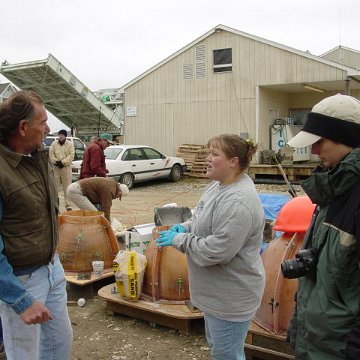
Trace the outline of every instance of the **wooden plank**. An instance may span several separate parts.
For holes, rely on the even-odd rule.
[[[305,163],[303,164],[282,165],[284,172],[289,180],[298,180],[302,177],[307,177],[311,175],[314,169],[319,163]],[[276,165],[262,164],[254,164],[249,166],[248,173],[251,175],[259,176],[264,175],[272,175],[281,176],[281,173],[279,169]]]
[[[268,337],[272,339],[279,340],[283,342],[285,342],[286,337],[283,335],[274,334],[268,331],[257,324],[257,323],[253,321],[250,323],[249,332],[250,332],[255,335],[259,335],[264,337]]]
[[[91,298],[95,296],[100,288],[104,286],[114,282],[114,274],[112,270],[111,272],[107,272],[100,276],[95,277],[92,274],[90,280],[77,280],[77,274],[73,273],[69,275],[68,273],[64,274],[67,281],[66,285],[68,298],[70,300],[76,300],[81,297],[86,298]]]
[[[203,312],[191,312],[189,308],[184,304],[161,303],[153,302],[146,300],[140,299],[136,301],[129,301],[122,298],[119,294],[114,292],[115,284],[111,284],[99,289],[98,293],[99,297],[106,300],[106,309],[109,311],[122,314],[140,319],[153,323],[177,329],[187,334],[189,334],[193,321],[195,321],[203,319]]]
[[[196,151],[201,150],[205,148],[205,145],[187,144],[183,144],[179,146],[178,147],[178,151]]]
[[[114,273],[112,269],[105,269],[103,275],[101,276],[94,276],[91,272],[91,278],[87,280],[78,280],[78,273],[65,272],[65,277],[68,283],[74,284],[75,285],[84,286],[109,277],[114,276]]]
[[[278,351],[268,349],[253,345],[245,343],[245,352],[247,357],[251,356],[255,356],[257,358],[264,360],[294,360],[296,356],[282,353]]]
[[[202,318],[203,316],[202,312],[191,312],[185,304],[161,303],[140,299],[136,301],[130,301],[123,298],[119,294],[112,291],[114,289],[115,283],[102,287],[98,292],[99,297],[112,302],[126,306],[129,306],[137,309],[141,309],[158,314],[163,314],[170,317],[184,319],[190,318],[191,319]]]
[[[192,172],[205,172],[207,171],[207,167],[205,166],[193,165],[192,170]]]
[[[188,175],[191,177],[200,178],[206,178],[205,172],[204,174],[189,173]]]
[[[294,353],[290,346],[290,344],[286,342],[285,336],[281,335],[272,334],[272,333],[264,329],[252,321],[250,325],[248,333],[245,342],[245,347],[247,355],[266,360],[287,359],[294,359]]]
[[[179,319],[167,316],[163,314],[155,314],[146,310],[132,307],[127,304],[121,304],[110,301],[106,301],[106,310],[112,313],[119,313],[130,317],[135,318],[142,320],[147,321],[151,324],[152,323],[160,325],[179,330],[184,333],[188,335],[191,329],[191,319]]]
[[[256,168],[250,167],[248,171],[249,174],[260,175],[282,175],[277,167],[273,167],[270,165],[267,167]]]

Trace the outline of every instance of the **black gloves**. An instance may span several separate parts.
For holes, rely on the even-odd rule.
[[[60,169],[64,167],[63,163],[60,161],[56,161],[55,165],[60,168]]]

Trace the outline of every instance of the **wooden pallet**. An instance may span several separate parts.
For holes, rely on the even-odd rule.
[[[190,170],[187,174],[188,175],[192,177],[197,177],[206,178],[205,173],[206,175],[206,169],[207,167],[206,160],[208,153],[207,149],[202,149],[197,152],[196,155],[194,162]]]
[[[185,160],[187,167],[188,171],[192,171],[191,170],[196,161],[197,154],[205,148],[205,146],[203,145],[189,144],[183,144],[178,147],[176,155],[183,158]]]
[[[184,304],[179,304],[159,303],[141,299],[134,301],[129,301],[122,298],[119,294],[114,291],[115,287],[115,284],[110,284],[100,289],[98,292],[99,297],[106,300],[106,310],[113,314],[118,313],[143,320],[149,321],[149,323],[157,324],[180,330],[182,332],[186,334],[190,334],[191,329],[196,323],[203,322],[203,313],[199,311],[194,312],[190,310],[188,306]]]

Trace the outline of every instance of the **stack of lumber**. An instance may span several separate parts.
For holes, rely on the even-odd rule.
[[[204,149],[205,147],[204,145],[188,144],[183,144],[178,147],[176,155],[184,159],[186,163],[189,172],[192,168],[195,162],[196,156],[198,152],[199,151]]]
[[[206,163],[206,159],[208,155],[208,150],[206,149],[202,149],[204,150],[199,150],[196,155],[194,163],[189,173],[188,174],[189,176],[194,177],[206,178],[205,173],[206,175],[206,170],[207,166]]]
[[[178,147],[177,156],[181,157],[185,160],[188,170],[186,174],[193,177],[205,177],[206,171],[206,159],[208,152],[207,148],[203,145],[187,144],[183,144]]]

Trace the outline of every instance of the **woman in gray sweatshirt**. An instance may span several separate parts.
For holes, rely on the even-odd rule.
[[[212,360],[245,360],[244,343],[249,325],[260,305],[265,283],[265,275],[260,253],[260,249],[263,237],[264,219],[264,212],[253,182],[245,172],[257,147],[251,140],[243,140],[238,135],[219,135],[208,141],[209,154],[207,160],[207,177],[214,180],[205,191],[197,205],[192,219],[182,224],[176,224],[170,230],[162,232],[157,240],[157,246],[172,246],[187,255],[191,302],[204,313],[206,337],[211,349]]]

